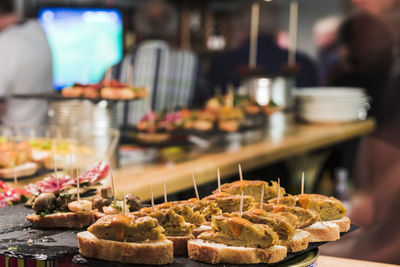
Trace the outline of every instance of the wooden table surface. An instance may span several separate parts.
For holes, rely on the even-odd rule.
[[[337,267],[341,266],[352,267],[386,267],[397,266],[399,265],[394,265],[375,262],[357,260],[351,259],[326,256],[321,255],[318,259],[318,267]]]
[[[114,171],[114,177],[116,190],[119,198],[128,193],[135,194],[145,201],[150,199],[150,186],[152,186],[155,198],[163,196],[163,178],[165,178],[167,190],[169,194],[175,193],[192,187],[192,182],[191,175],[194,174],[198,185],[207,183],[216,179],[216,174],[217,168],[220,168],[221,176],[231,176],[238,173],[237,165],[241,164],[245,176],[246,171],[267,165],[274,162],[310,151],[337,144],[368,133],[375,129],[375,122],[372,118],[368,120],[343,124],[335,124],[315,125],[299,124],[295,132],[283,136],[274,138],[268,137],[257,143],[241,147],[234,151],[200,155],[199,157],[185,162],[173,164],[155,164],[135,165],[124,167]]]

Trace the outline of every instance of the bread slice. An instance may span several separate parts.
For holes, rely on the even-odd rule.
[[[85,231],[77,234],[79,252],[85,257],[98,259],[102,260],[119,262],[124,263],[140,264],[159,265],[168,264],[173,262],[173,244],[170,240],[152,241],[142,243],[122,242],[99,239],[95,237],[92,233]]]
[[[297,229],[296,228],[295,234],[292,239],[287,241],[284,241],[280,244],[286,246],[288,250],[288,252],[298,252],[307,249],[307,247],[308,247],[311,235],[309,232]]]
[[[339,227],[337,224],[330,222],[317,222],[315,223],[302,229],[303,230],[308,232],[311,234],[310,238],[310,242],[319,242],[334,241],[340,239],[340,234]]]
[[[350,230],[351,223],[350,218],[346,217],[343,217],[343,218],[335,220],[327,221],[331,223],[336,223],[334,224],[338,225],[340,233],[341,232],[346,232]]]
[[[190,235],[182,236],[166,236],[167,239],[173,242],[174,254],[176,256],[188,255],[187,245],[188,241],[196,238],[195,237],[193,234],[192,234],[188,234]]]
[[[16,175],[18,177],[30,176],[34,174],[38,171],[39,165],[33,162],[29,162],[24,164],[16,166],[15,168],[8,168],[0,169],[0,176],[1,178],[10,179],[14,177],[14,171]]]
[[[230,246],[223,244],[211,242],[200,239],[197,239],[188,241],[188,254],[190,259],[207,263],[212,264],[222,263],[243,264],[272,263],[278,262],[284,259],[287,253],[287,248],[283,246],[277,245],[265,249],[257,248],[251,248],[235,246]]]
[[[35,214],[31,214],[26,217],[27,220],[31,222],[35,226],[41,228],[67,228],[80,229],[86,226],[91,225],[94,221],[94,213],[90,211],[91,212],[74,212],[58,213],[41,216]]]
[[[200,234],[204,232],[211,231],[212,229],[212,227],[208,225],[204,225],[204,224],[199,227],[193,230],[193,235],[197,238]]]

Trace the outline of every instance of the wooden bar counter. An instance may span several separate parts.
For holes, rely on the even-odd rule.
[[[192,182],[191,175],[194,174],[198,185],[207,183],[216,179],[216,171],[219,167],[222,176],[229,176],[237,174],[238,170],[237,167],[240,162],[244,171],[262,167],[277,161],[318,149],[330,146],[370,133],[375,129],[376,125],[373,119],[368,120],[343,124],[326,124],[322,125],[299,124],[294,132],[277,138],[266,137],[263,141],[249,145],[243,146],[233,151],[227,151],[219,153],[208,153],[187,161],[181,163],[171,164],[153,164],[135,165],[124,167],[114,171],[115,184],[119,198],[128,193],[135,194],[145,201],[150,199],[150,186],[152,186],[155,198],[163,196],[163,179],[165,177],[168,194],[174,193],[193,187]]]
[[[358,260],[343,258],[327,256],[323,256],[321,255],[318,259],[318,267],[337,267],[341,266],[352,267],[390,267],[399,266],[397,265],[387,264],[376,262]]]

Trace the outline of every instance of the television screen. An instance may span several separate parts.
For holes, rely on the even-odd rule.
[[[47,36],[52,53],[53,61],[53,67],[54,87],[57,89],[77,83],[96,83],[100,81],[107,68],[119,62],[122,57],[122,38],[123,30],[121,13],[115,9],[105,9],[61,8],[42,8],[39,12],[38,18]]]

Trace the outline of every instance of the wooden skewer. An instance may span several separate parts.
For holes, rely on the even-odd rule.
[[[167,197],[166,185],[165,176],[163,179],[164,194],[164,202],[167,203],[168,202]]]
[[[197,186],[194,175],[192,172],[192,177],[194,189],[195,191],[196,197],[199,201],[199,196]]]
[[[111,180],[111,184],[113,197],[113,203],[116,204],[116,197],[114,183],[114,179],[112,171],[110,171]]]
[[[298,13],[298,1],[296,0],[291,0],[290,7],[289,31],[289,44],[288,51],[289,49],[288,65],[293,66],[296,64],[296,58],[297,34]]]
[[[241,165],[239,163],[238,167],[239,169],[240,181],[242,182],[243,181],[243,177]]]
[[[240,217],[242,217],[243,207],[243,199],[244,193],[242,190],[240,201],[240,210],[239,211]]]
[[[251,19],[250,38],[250,42],[249,61],[249,68],[255,68],[257,63],[257,48],[259,21],[259,3],[254,3],[252,4],[251,13]]]
[[[220,174],[220,170],[218,167],[217,172],[218,189],[219,193],[221,193],[221,179]]]
[[[263,206],[264,192],[265,189],[264,184],[261,189],[260,201],[260,205],[259,209],[263,209]]]
[[[302,172],[301,188],[301,194],[304,194],[304,172]]]
[[[279,206],[280,202],[280,178],[278,178],[278,183],[277,198],[277,203]]]
[[[76,178],[77,186],[77,199],[79,203],[80,201],[80,182],[79,175],[80,177],[79,173],[79,169],[77,168],[76,170],[77,174]]]
[[[152,187],[151,185],[150,187],[151,201],[152,208],[153,212],[155,211],[154,198]]]

